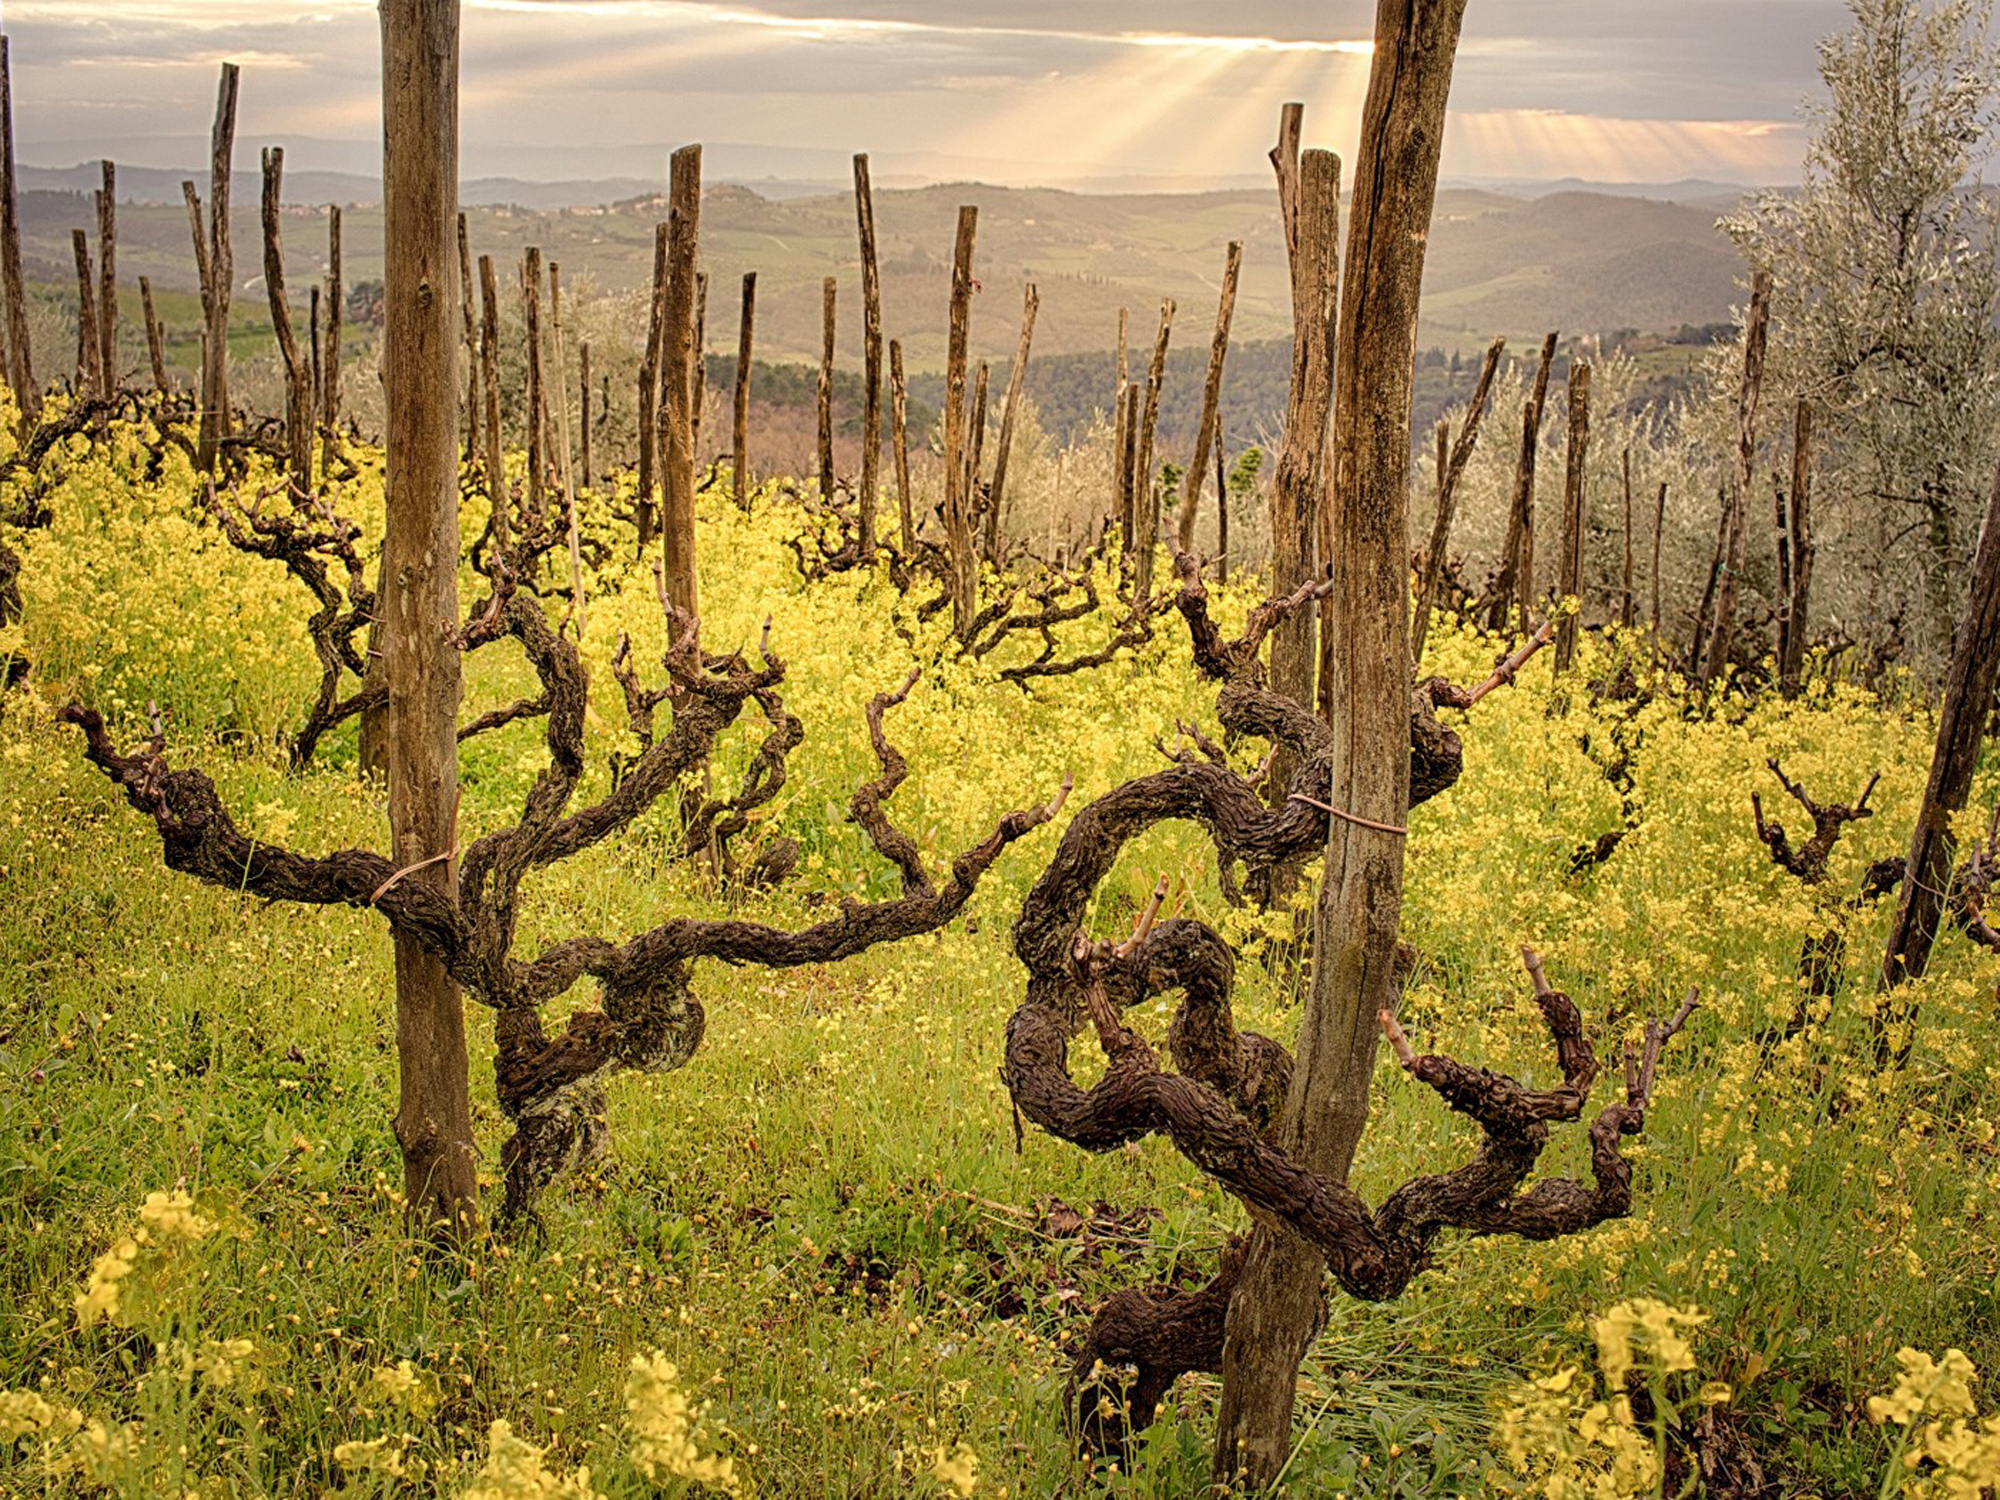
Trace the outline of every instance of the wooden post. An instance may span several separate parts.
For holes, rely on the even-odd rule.
[[[341,351],[344,290],[342,269],[341,210],[338,205],[329,205],[328,265],[325,296],[327,320],[321,372],[322,390],[319,402],[323,427],[322,469],[329,467],[340,451],[338,431],[341,401]]]
[[[1339,385],[1331,450],[1332,565],[1339,583],[1327,628],[1335,647],[1321,657],[1336,685],[1328,704],[1335,745],[1329,803],[1377,826],[1330,818],[1325,873],[1315,912],[1314,960],[1289,1091],[1277,1134],[1290,1160],[1337,1183],[1345,1181],[1365,1125],[1381,1014],[1397,1005],[1396,951],[1402,899],[1404,840],[1399,831],[1408,817],[1410,672],[1406,495],[1417,309],[1445,109],[1464,0],[1378,0],[1374,56],[1363,114],[1334,377]],[[1228,1310],[1213,1479],[1264,1490],[1274,1485],[1292,1448],[1292,1414],[1297,1368],[1321,1317],[1325,1261],[1307,1240],[1259,1223]],[[1332,211],[1316,200],[1337,175],[1308,154],[1301,163],[1298,248],[1318,275],[1333,253],[1308,250]],[[1290,454],[1295,484],[1302,455]]]
[[[916,530],[911,489],[907,427],[907,391],[901,342],[893,339],[889,345],[891,373],[893,445],[898,487],[899,515],[903,551],[907,557],[914,552]]]
[[[169,380],[165,361],[162,331],[154,309],[149,278],[142,276],[139,281],[148,346],[149,358],[157,392],[163,396],[169,392]]]
[[[13,124],[9,38],[0,33],[0,275],[4,275],[7,304],[7,378],[19,407],[24,435],[39,418],[41,392],[34,377],[28,311],[23,268]]]
[[[1211,440],[1219,431],[1219,402],[1242,257],[1242,242],[1233,240],[1227,247],[1216,324],[1212,339],[1194,455],[1188,469],[1178,520],[1177,547],[1180,552],[1193,552],[1198,508],[1207,467]],[[1225,503],[1218,489],[1218,505]]]
[[[1635,608],[1633,554],[1633,495],[1630,444],[1623,448],[1621,461],[1623,512],[1621,533],[1623,560],[1619,624],[1628,630],[1633,626]]]
[[[538,528],[546,513],[545,487],[547,456],[545,441],[547,414],[544,371],[541,310],[542,304],[543,265],[540,247],[530,246],[525,252],[521,275],[525,311],[527,426],[527,466],[526,509],[530,528]]]
[[[1563,598],[1576,598],[1581,609],[1583,584],[1583,560],[1587,522],[1587,464],[1589,413],[1590,366],[1582,360],[1571,361],[1568,382],[1568,443],[1566,455],[1558,591]],[[1556,636],[1554,668],[1557,673],[1565,672],[1573,660],[1579,632],[1580,613],[1564,614]]]
[[[1796,697],[1803,685],[1803,660],[1808,632],[1810,586],[1814,555],[1810,516],[1812,415],[1808,402],[1802,395],[1796,402],[1793,450],[1793,465],[1788,507],[1780,506],[1780,555],[1783,592],[1780,608],[1781,639],[1780,658],[1780,686],[1785,697]]]
[[[480,394],[473,294],[473,273],[466,214],[461,210],[456,217],[456,234],[460,288],[462,346],[465,354],[466,382],[464,392],[464,457],[467,464],[473,463],[480,453],[479,430]]]
[[[1134,601],[1142,602],[1150,597],[1158,530],[1158,503],[1154,485],[1154,446],[1170,334],[1176,306],[1172,298],[1162,300],[1159,325],[1148,374],[1134,470],[1135,504],[1138,516]]]
[[[1213,457],[1215,472],[1217,501],[1218,553],[1217,561],[1219,582],[1226,585],[1228,581],[1230,556],[1229,547],[1229,522],[1230,496],[1228,492],[1225,462],[1222,420],[1218,411],[1215,421],[1215,432],[1213,438]]]
[[[1289,216],[1295,241],[1291,274],[1294,332],[1285,432],[1270,497],[1271,579],[1273,595],[1289,594],[1316,575],[1325,473],[1324,456],[1332,400],[1334,327],[1337,311],[1340,162],[1331,152],[1310,151],[1296,163],[1295,203]],[[1314,704],[1316,611],[1301,608],[1271,632],[1270,678],[1273,689],[1303,704]],[[1273,785],[1287,786],[1295,763],[1288,750],[1274,758]],[[1291,137],[1290,105],[1280,142]],[[1280,194],[1286,190],[1287,172],[1279,168]]]
[[[692,618],[699,619],[696,549],[693,396],[693,366],[697,350],[696,310],[701,180],[701,146],[689,145],[676,150],[671,158],[667,296],[662,328],[663,422],[661,532],[665,591],[670,602]]]
[[[700,450],[700,435],[705,413],[707,375],[705,330],[706,310],[709,279],[706,272],[697,270],[695,281],[695,311],[691,358],[690,451],[698,455]]]
[[[1695,618],[1693,641],[1689,656],[1689,675],[1698,679],[1702,676],[1718,587],[1724,564],[1731,519],[1730,499],[1725,485],[1718,484],[1718,527],[1711,565]]]
[[[1669,485],[1663,481],[1658,486],[1654,521],[1650,573],[1650,625],[1656,644],[1660,636],[1662,622],[1661,615],[1661,561],[1666,501]]]
[[[1713,631],[1700,681],[1705,689],[1723,673],[1733,641],[1737,592],[1742,565],[1749,498],[1755,456],[1756,422],[1766,350],[1771,274],[1761,268],[1753,274],[1752,298],[1745,331],[1745,360],[1737,407],[1738,446],[1734,488],[1726,508],[1725,547],[1716,599]]]
[[[581,452],[580,484],[585,489],[591,489],[593,480],[592,429],[592,392],[591,345],[586,339],[579,344],[579,428]]]
[[[283,149],[272,145],[262,152],[262,198],[263,264],[268,303],[285,375],[287,460],[290,481],[297,496],[309,496],[312,486],[311,469],[313,400],[308,372],[302,359],[286,295],[281,236]]]
[[[1024,388],[1026,371],[1039,304],[1038,290],[1033,282],[1025,286],[1021,328],[1014,364],[1009,374],[997,443],[987,515],[986,555],[998,565],[1001,558],[1004,536],[1004,497],[1018,411]]]
[[[1430,540],[1424,559],[1424,565],[1413,622],[1412,666],[1420,669],[1455,513],[1459,482],[1472,454],[1505,343],[1504,337],[1495,339],[1487,352],[1459,434],[1447,455],[1444,422],[1440,423],[1438,438],[1438,503]]]
[[[1127,381],[1125,385],[1121,428],[1122,438],[1117,458],[1117,482],[1123,570],[1130,577],[1136,568],[1138,526],[1136,497],[1137,451],[1142,389],[1138,383]]]
[[[658,476],[659,435],[658,408],[667,296],[669,225],[661,223],[655,226],[654,263],[649,328],[645,354],[640,368],[638,396],[637,517],[638,546],[642,554],[652,541]]]
[[[1541,418],[1558,337],[1553,331],[1543,341],[1535,378],[1523,407],[1522,434],[1501,569],[1488,624],[1495,631],[1505,628],[1510,611],[1514,616],[1516,628],[1525,631],[1534,606],[1534,479],[1540,439]]]
[[[104,382],[101,360],[102,346],[99,335],[94,280],[87,235],[81,228],[71,232],[78,289],[78,332],[76,384],[79,398],[101,397]]]
[[[1114,516],[1120,526],[1124,565],[1129,571],[1134,535],[1130,499],[1130,484],[1132,423],[1130,417],[1128,350],[1129,315],[1126,307],[1119,309],[1116,351],[1116,378],[1113,414],[1113,443],[1111,467],[1114,478]]]
[[[550,261],[549,272],[552,349],[554,363],[555,423],[557,431],[557,471],[562,494],[570,562],[575,639],[581,641],[587,632],[587,606],[572,458],[572,433],[567,395],[566,350],[562,317],[560,264]]]
[[[1923,976],[1956,863],[1956,844],[1950,828],[1952,816],[1966,808],[2000,677],[2000,475],[1996,475],[1973,563],[1965,613],[1959,625],[1940,715],[1934,755],[1911,843],[1897,910],[1885,951],[1875,1020],[1878,1054],[1882,1061],[1907,1059],[1913,1043],[1915,1007],[1894,1005],[1892,994],[1905,980]]]
[[[115,166],[109,159],[100,161],[102,187],[97,192],[95,201],[98,235],[98,332],[100,343],[99,367],[102,372],[101,395],[106,398],[116,395],[121,383],[117,343],[117,284],[115,268],[117,233]]]
[[[211,187],[208,204],[204,308],[206,327],[197,468],[205,473],[213,473],[221,442],[230,432],[228,377],[228,319],[233,277],[233,257],[230,240],[229,208],[239,70],[234,63],[223,63],[211,140]]]
[[[981,481],[984,470],[985,437],[987,432],[990,370],[988,361],[982,359],[978,364],[975,382],[975,392],[970,424],[967,458],[966,491],[976,533],[983,530],[985,515],[985,495]]]
[[[748,449],[748,430],[751,393],[757,272],[745,272],[742,281],[740,322],[733,409],[733,494],[738,509],[747,514],[750,507],[750,465]]]
[[[862,276],[864,327],[862,459],[858,503],[859,548],[864,564],[873,559],[877,544],[876,511],[881,439],[881,394],[883,371],[883,338],[879,268],[868,155],[856,154],[853,164]]]
[[[499,299],[494,261],[490,255],[482,254],[478,260],[481,311],[479,361],[479,377],[484,412],[483,437],[485,448],[483,465],[495,555],[504,560],[509,552],[511,499],[506,477],[500,414],[499,345]]]
[[[944,424],[945,520],[950,567],[954,634],[961,643],[969,640],[976,611],[977,563],[971,513],[972,499],[967,490],[965,464],[967,441],[966,384],[973,255],[976,241],[977,207],[963,204],[958,210],[950,301]]]
[[[455,900],[456,860],[447,858],[457,840],[456,716],[461,694],[457,587],[457,398],[453,236],[457,185],[458,0],[380,0],[384,101],[386,510],[382,601],[384,660],[391,717],[389,794],[394,864],[413,868],[404,878],[435,886],[447,902]],[[420,1228],[463,1242],[476,1220],[476,1162],[469,1108],[468,1060],[460,995],[448,973],[412,937],[396,938],[397,1030],[402,1096],[395,1128],[404,1153],[407,1212]]]
[[[818,488],[822,501],[830,501],[834,491],[834,473],[832,403],[833,371],[836,347],[836,319],[837,279],[828,275],[822,282],[822,349],[817,381]]]

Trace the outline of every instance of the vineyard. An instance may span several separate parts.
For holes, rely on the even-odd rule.
[[[345,286],[336,208],[319,280],[287,237],[283,151],[261,155],[261,301],[246,332],[230,215],[238,68],[223,65],[207,196],[185,184],[197,291],[121,330],[113,164],[61,295],[24,281],[6,39],[0,69],[0,1494],[176,1496],[1137,1496],[1948,1497],[2000,1491],[2000,1202],[2000,761],[2000,500],[1985,398],[2000,389],[2000,263],[1955,230],[1988,210],[1938,170],[1893,358],[1821,370],[1836,293],[1805,292],[1821,178],[1727,219],[1749,295],[1729,329],[1491,342],[1478,361],[1412,356],[1460,0],[1383,1],[1350,190],[1287,103],[1271,157],[1293,330],[1226,396],[1242,243],[1229,243],[1214,317],[1118,312],[1115,360],[1060,359],[1065,417],[1045,431],[1026,392],[1041,301],[1035,284],[981,302],[978,204],[957,208],[946,298],[884,293],[868,157],[854,158],[855,287],[825,278],[817,370],[758,359],[756,272],[744,272],[728,359],[697,145],[673,153],[648,289],[597,297],[531,244],[502,267],[455,210],[457,4],[384,0],[384,282]],[[1882,32],[1866,4],[1820,58],[1838,109]],[[1895,63],[1975,45],[1948,7]],[[759,421],[759,382],[814,419],[809,436]],[[904,342],[942,349],[942,374],[906,371]]]

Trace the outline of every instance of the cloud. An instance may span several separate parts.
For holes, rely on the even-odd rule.
[[[1374,5],[1355,0],[1301,6],[1294,0],[1101,0],[727,0],[468,0],[463,16],[462,113],[467,170],[496,171],[532,159],[538,175],[586,176],[627,169],[636,146],[656,171],[657,143],[688,139],[939,154],[996,177],[1058,181],[1100,173],[1232,176],[1259,173],[1280,102],[1306,100],[1309,137],[1349,150],[1365,78]],[[1454,88],[1445,170],[1525,177],[1707,175],[1764,181],[1796,162],[1795,104],[1814,84],[1814,39],[1842,24],[1842,0],[1680,0],[1668,7],[1578,6],[1570,0],[1484,0],[1470,11]],[[379,103],[376,9],[364,0],[16,0],[7,10],[15,63],[17,126],[29,161],[118,132],[129,159],[206,130],[219,58],[245,61],[239,134],[246,142],[323,137],[370,145]]]

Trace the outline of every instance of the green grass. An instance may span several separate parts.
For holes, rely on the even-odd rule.
[[[932,1465],[962,1441],[977,1455],[980,1493],[1040,1496],[1084,1487],[1060,1421],[1068,1348],[1112,1290],[1208,1269],[1243,1213],[1160,1139],[1094,1159],[1029,1127],[1019,1149],[999,1069],[1004,1021],[1021,996],[1007,930],[1057,831],[1016,845],[949,930],[829,968],[697,971],[709,1036],[688,1068],[613,1086],[609,1162],[550,1193],[542,1232],[443,1264],[423,1258],[401,1229],[389,944],[370,915],[264,906],[162,871],[156,839],[28,698],[0,718],[0,1389],[37,1388],[108,1421],[142,1421],[205,1494],[374,1493],[332,1460],[336,1445],[407,1431],[434,1471],[416,1492],[456,1493],[498,1418],[617,1495],[652,1493],[625,1461],[622,1387],[634,1353],[661,1350],[710,1409],[705,1421],[764,1495],[890,1496],[938,1489]],[[1866,974],[1886,913],[1857,921],[1850,988],[1810,1037],[1761,1053],[1757,1034],[1791,1012],[1799,941],[1822,917],[1751,835],[1747,802],[1769,753],[1824,798],[1884,771],[1876,818],[1848,832],[1831,877],[1838,894],[1905,835],[1928,758],[1929,723],[1846,693],[1694,723],[1666,699],[1632,712],[1551,688],[1545,661],[1465,722],[1466,778],[1414,817],[1406,934],[1422,956],[1404,1004],[1415,1043],[1547,1081],[1553,1070],[1512,951],[1532,940],[1598,1035],[1616,1037],[1699,982],[1706,1006],[1669,1054],[1638,1160],[1635,1216],[1551,1246],[1450,1237],[1406,1297],[1381,1308],[1338,1298],[1306,1369],[1290,1483],[1296,1494],[1461,1495],[1504,1489],[1490,1430],[1514,1383],[1593,1358],[1588,1317],[1629,1295],[1701,1305],[1700,1373],[1736,1386],[1726,1423],[1793,1495],[1872,1493],[1888,1448],[1861,1403],[1893,1382],[1896,1348],[1962,1346],[1983,1369],[2000,1363],[1990,1141],[2000,1105],[1994,959],[1942,941],[1911,1068],[1879,1079],[1868,1066]],[[914,769],[893,807],[937,862],[1075,769],[1080,801],[1159,762],[1147,740],[1207,703],[1174,628],[1136,658],[1029,696],[962,667],[935,672],[888,725]],[[809,735],[770,820],[808,845],[798,887],[752,904],[769,921],[811,921],[808,892],[888,889],[840,811],[868,763],[859,705],[905,671],[883,580],[800,587],[779,544],[782,509],[745,525],[723,506],[702,513],[709,644],[750,638],[767,612]],[[72,1298],[149,1191],[180,1187],[231,1205],[232,1231],[204,1243],[180,1287],[178,1337],[255,1339],[262,1389],[238,1398],[168,1381],[158,1332],[78,1327]],[[225,550],[142,572],[88,521],[118,493],[115,470],[79,465],[50,500],[76,527],[26,538],[27,648],[52,669],[88,654],[34,582],[62,548],[108,574],[116,597],[90,605],[97,630],[131,635],[193,587],[242,595],[221,631],[281,642],[298,600]],[[230,807],[308,851],[381,842],[382,799],[352,779],[352,730],[330,743],[325,770],[289,780],[236,695],[189,689],[173,701],[237,705],[174,721],[174,762],[209,768]],[[522,944],[723,908],[671,851],[671,816],[662,814],[533,885]],[[1434,1096],[1385,1066],[1355,1176],[1366,1198],[1465,1159],[1474,1142]],[[1216,1382],[1184,1379],[1115,1495],[1202,1494]],[[1251,923],[1223,907],[1198,834],[1168,827],[1131,849],[1100,900],[1106,930],[1163,869],[1187,885],[1191,910],[1247,938]],[[523,724],[467,749],[467,824],[506,819],[539,762],[538,729]],[[1578,741],[1634,733],[1641,824],[1600,871],[1571,878],[1569,852],[1618,820],[1618,800]],[[142,701],[146,680],[218,669],[170,639],[99,678],[43,681],[42,693]],[[584,654],[600,667],[619,628],[658,631],[644,575],[601,578]],[[1287,980],[1249,959],[1240,966],[1239,1024],[1289,1038],[1298,1014]],[[371,1371],[405,1358],[436,1380],[444,1402],[420,1422],[369,1396]],[[491,1018],[471,1010],[475,1116],[489,1182],[504,1129],[491,1095]],[[1050,1199],[1088,1211],[1100,1199],[1139,1228],[1132,1237],[1058,1234]],[[512,697],[523,669],[496,651],[472,658],[469,705]],[[1439,629],[1436,664],[1473,679],[1494,644]],[[599,695],[586,794],[603,789],[614,707]],[[24,1445],[0,1492],[39,1493],[48,1481]],[[1544,1171],[1583,1170],[1582,1130],[1562,1130]],[[303,702],[310,661],[298,650],[279,678]],[[719,781],[748,754],[740,729],[719,756]],[[1167,1006],[1151,1004],[1138,1024],[1162,1038]]]

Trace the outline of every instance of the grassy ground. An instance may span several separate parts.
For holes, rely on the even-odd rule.
[[[291,585],[187,519],[182,474],[139,492],[116,455],[70,456],[52,530],[19,539],[40,697],[7,699],[0,729],[0,1390],[32,1391],[106,1425],[61,1451],[104,1450],[108,1489],[128,1494],[461,1493],[481,1470],[496,1419],[611,1496],[657,1493],[634,1460],[626,1387],[634,1355],[663,1353],[740,1485],[766,1495],[1047,1494],[1085,1488],[1061,1429],[1065,1349],[1111,1290],[1208,1270],[1243,1213],[1159,1140],[1095,1159],[1014,1122],[996,1068],[1021,973],[1006,944],[1011,917],[1060,830],[1023,840],[948,931],[826,969],[700,971],[709,1037],[687,1069],[613,1087],[609,1163],[550,1195],[541,1233],[427,1264],[400,1229],[389,945],[367,914],[265,907],[162,871],[156,842],[44,712],[74,691],[130,716],[149,695],[169,705],[175,762],[210,768],[230,805],[273,840],[311,851],[381,840],[381,797],[352,778],[352,734],[334,740],[324,770],[288,780],[270,747],[311,680]],[[1948,936],[1926,981],[1912,1065],[1886,1076],[1869,1066],[1870,969],[1886,914],[1858,914],[1849,987],[1803,1036],[1764,1044],[1797,1004],[1797,950],[1828,912],[1769,860],[1750,828],[1749,793],[1784,806],[1767,754],[1824,800],[1850,796],[1879,768],[1878,816],[1851,829],[1835,854],[1827,905],[1851,894],[1867,861],[1901,849],[1928,760],[1929,721],[1846,691],[1693,721],[1672,701],[1596,705],[1541,664],[1469,717],[1464,781],[1414,816],[1407,935],[1422,956],[1403,1007],[1414,1042],[1546,1081],[1554,1069],[1512,953],[1534,941],[1599,1036],[1616,1039],[1699,983],[1705,1006],[1672,1051],[1641,1143],[1634,1217],[1553,1246],[1451,1238],[1407,1296],[1387,1307],[1337,1300],[1307,1367],[1290,1485],[1300,1494],[1455,1495],[1526,1490],[1495,1425],[1522,1381],[1593,1363],[1591,1316],[1635,1295],[1703,1308],[1694,1376],[1730,1383],[1709,1446],[1755,1453],[1777,1494],[1872,1494],[1891,1446],[1862,1403],[1895,1382],[1897,1348],[1961,1346],[1982,1369],[2000,1360],[1991,1188],[2000,1047],[1995,960]],[[1075,771],[1080,800],[1158,762],[1150,738],[1207,709],[1176,626],[1135,658],[1026,696],[977,667],[935,665],[889,727],[914,769],[893,807],[936,861]],[[808,737],[769,823],[807,845],[795,887],[754,904],[770,921],[810,921],[812,894],[889,888],[841,812],[867,761],[860,705],[908,670],[886,580],[797,584],[776,510],[746,524],[724,506],[703,511],[708,643],[750,639],[767,612]],[[524,939],[633,931],[671,912],[721,909],[656,818],[535,885]],[[1466,1159],[1473,1141],[1434,1097],[1385,1065],[1355,1176],[1366,1197]],[[1249,950],[1272,922],[1225,908],[1197,832],[1173,827],[1131,850],[1100,903],[1108,932],[1163,870]],[[221,1228],[176,1242],[154,1212],[124,1325],[80,1322],[74,1298],[153,1192],[183,1188]],[[1114,1495],[1200,1494],[1215,1382],[1186,1379]],[[537,729],[518,725],[467,750],[466,822],[506,820],[540,761]],[[601,577],[584,650],[600,671],[621,627],[657,653],[648,578]],[[1239,1024],[1289,1037],[1298,1017],[1288,971],[1241,965]],[[0,1452],[0,1493],[90,1490],[28,1440]],[[1624,817],[1603,767],[1631,747],[1633,829],[1603,866],[1572,875],[1571,854]],[[472,1015],[475,1107],[488,1166],[504,1133],[492,1099],[490,1018]],[[469,702],[483,707],[516,691],[523,671],[491,651],[473,659]],[[1438,631],[1434,666],[1474,679],[1495,643]],[[590,758],[600,791],[619,716],[600,696]],[[1544,1169],[1581,1171],[1587,1143],[1567,1130]],[[367,1452],[401,1454],[420,1480],[366,1470]],[[375,1373],[408,1360],[414,1394]],[[721,760],[739,766],[751,741],[738,729]]]

